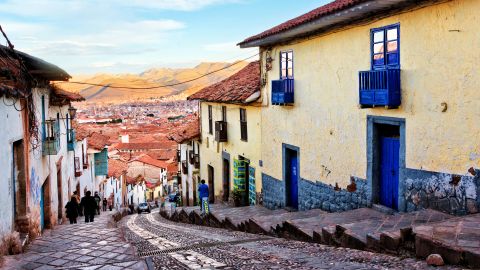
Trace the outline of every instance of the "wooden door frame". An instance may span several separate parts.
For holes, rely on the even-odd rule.
[[[290,206],[290,196],[289,189],[290,181],[288,180],[289,176],[290,160],[290,152],[296,152],[297,160],[297,197],[298,205],[300,205],[300,182],[301,178],[300,173],[300,148],[296,146],[288,144],[282,143],[282,160],[283,168],[282,168],[284,187],[285,185],[285,203],[284,201],[285,206]]]
[[[367,199],[370,204],[379,202],[379,186],[380,172],[378,168],[380,160],[379,146],[380,142],[379,125],[386,125],[397,126],[399,129],[399,139],[400,143],[399,156],[399,168],[398,175],[399,179],[398,188],[398,211],[402,212],[406,211],[406,201],[403,195],[405,187],[406,163],[406,122],[404,118],[398,118],[368,115],[367,118],[367,171],[366,173],[367,177],[367,188],[368,186]]]

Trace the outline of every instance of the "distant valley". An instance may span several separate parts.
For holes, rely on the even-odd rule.
[[[127,101],[133,101],[165,98],[171,100],[181,100],[205,87],[220,81],[234,74],[247,65],[249,62],[242,62],[229,67],[233,63],[217,62],[202,63],[192,68],[181,68],[177,69],[169,68],[155,68],[147,70],[139,74],[97,74],[90,77],[84,76],[73,76],[71,81],[88,83],[102,85],[100,86],[93,86],[69,83],[61,83],[62,88],[70,91],[79,93],[86,98],[88,103],[119,103]],[[155,87],[162,85],[170,85],[190,80],[219,69],[224,69],[210,75],[191,82],[174,86],[148,89],[130,89],[128,88]],[[116,88],[120,86],[125,88]]]

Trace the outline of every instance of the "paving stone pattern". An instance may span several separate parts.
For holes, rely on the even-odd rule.
[[[176,239],[170,240],[177,243],[179,250],[167,251],[151,257],[156,269],[306,269],[458,269],[451,266],[435,268],[429,267],[425,262],[412,259],[405,259],[384,254],[376,254],[370,252],[325,246],[317,243],[308,243],[270,237],[260,239],[258,235],[242,232],[182,223],[177,223],[164,219],[154,210],[151,214],[145,214],[127,217],[121,222],[125,228],[126,234],[135,235],[136,240],[132,242],[138,249],[144,250],[140,245],[148,245],[151,249],[155,248],[147,241],[138,241],[143,237],[148,238],[153,235],[143,232],[145,230],[163,238],[170,234],[174,234]],[[139,230],[143,236],[136,234],[130,230]],[[218,244],[201,247],[201,243]],[[251,240],[244,242],[239,242],[242,240]]]
[[[476,214],[469,216],[456,218],[433,224],[418,226],[414,226],[413,231],[415,238],[416,252],[418,257],[426,257],[430,254],[435,253],[439,253],[447,263],[456,264],[462,263],[473,268],[480,268],[480,214]]]
[[[1,269],[26,269],[30,270],[59,269],[78,269],[93,270],[100,269],[105,270],[110,269],[114,270],[129,269],[134,270],[147,269],[144,260],[136,257],[133,247],[128,243],[125,242],[121,236],[120,230],[116,228],[107,228],[107,224],[109,219],[107,213],[103,213],[99,216],[95,217],[95,222],[91,223],[84,223],[79,217],[79,224],[58,225],[55,229],[46,231],[29,246],[26,253],[7,257],[4,267]]]
[[[386,215],[379,219],[368,219],[352,223],[342,223],[335,225],[335,233],[330,236],[336,238],[337,238],[338,244],[347,247],[361,249],[367,248],[367,246],[372,249],[376,246],[380,246],[380,237],[382,232],[394,230],[399,231],[410,228],[416,225],[425,224],[442,221],[453,217],[450,215],[433,210],[423,210],[416,212],[390,215]],[[370,244],[369,247],[367,244],[367,239]],[[394,247],[390,247],[391,251]]]

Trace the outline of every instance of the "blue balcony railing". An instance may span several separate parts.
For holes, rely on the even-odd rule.
[[[108,174],[108,153],[107,149],[103,149],[101,152],[97,153],[94,154],[95,170],[95,176],[109,175]]]
[[[294,79],[282,79],[280,80],[273,80],[272,83],[272,104],[275,105],[284,105],[293,104],[294,102]]]
[[[381,70],[359,71],[359,97],[360,105],[365,107],[372,106],[379,106],[396,107],[400,106],[401,102],[400,75],[400,69],[384,69],[386,70]]]
[[[74,129],[69,129],[67,132],[67,145],[68,151],[73,151],[75,150],[76,138],[76,134]]]
[[[43,135],[42,146],[42,154],[45,155],[54,155],[58,154],[60,147],[60,129],[59,122],[55,120],[47,120],[43,123],[45,134]]]

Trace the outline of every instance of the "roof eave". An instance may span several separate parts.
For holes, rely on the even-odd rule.
[[[369,19],[381,12],[387,10],[393,10],[402,9],[406,7],[419,5],[419,1],[403,0],[371,0],[373,1],[364,2],[340,11],[334,13],[330,15],[324,16],[307,23],[300,25],[288,30],[260,38],[249,41],[244,41],[239,43],[240,48],[260,47],[264,47],[287,42],[294,39],[303,37],[322,32],[326,32],[333,29],[351,24],[363,19]],[[440,2],[435,0],[426,0],[422,2]]]

